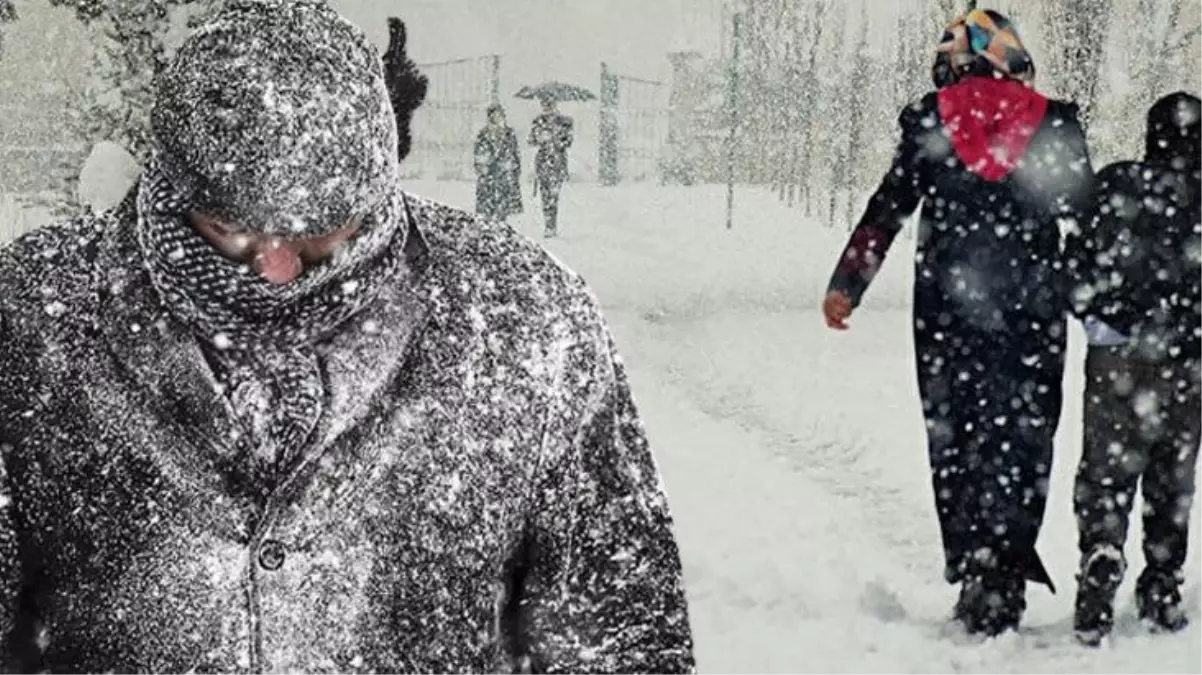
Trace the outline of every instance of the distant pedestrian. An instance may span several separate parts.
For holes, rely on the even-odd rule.
[[[477,135],[474,147],[474,160],[476,176],[476,211],[483,215],[502,221],[523,211],[520,185],[521,163],[516,133],[507,123],[504,109],[499,103],[488,107],[486,125]]]
[[[529,144],[537,147],[535,163],[536,189],[543,206],[546,237],[555,237],[558,232],[558,212],[560,192],[568,177],[567,150],[573,143],[573,119],[559,112],[555,99],[545,98],[541,101],[542,113],[534,119],[529,137]]]

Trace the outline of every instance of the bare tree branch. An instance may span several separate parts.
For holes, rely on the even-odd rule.
[[[1190,41],[1202,34],[1202,26],[1196,26],[1181,35],[1177,41],[1171,45],[1167,45],[1161,52],[1161,56],[1167,56],[1178,50],[1187,48]]]

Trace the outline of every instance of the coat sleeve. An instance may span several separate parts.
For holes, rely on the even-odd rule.
[[[11,492],[2,449],[0,449],[0,672],[9,672],[17,660],[14,647],[11,640],[15,626],[21,575],[17,545],[17,537],[13,514],[13,496]]]
[[[841,254],[828,286],[828,291],[842,291],[848,295],[854,306],[858,306],[871,281],[879,270],[890,247],[906,221],[916,210],[921,199],[924,181],[919,138],[923,105],[906,107],[899,116],[901,138],[895,150],[891,166],[873,195]],[[935,115],[934,110],[928,110],[926,115]]]
[[[531,672],[694,672],[695,664],[679,555],[664,489],[630,390],[625,369],[606,330],[597,319],[599,337],[586,346],[569,349],[553,414],[548,418],[542,463],[531,505],[533,509],[525,570],[518,595],[518,652]]]
[[[1134,327],[1133,292],[1137,288],[1155,293],[1156,278],[1144,268],[1148,265],[1147,252],[1132,244],[1132,235],[1142,213],[1141,192],[1122,163],[1105,167],[1097,176],[1097,191],[1093,199],[1092,207],[1080,221],[1080,228],[1066,236],[1066,256],[1071,271],[1073,312],[1082,319],[1094,316],[1126,335]]]
[[[1098,272],[1098,255],[1106,245],[1101,242],[1115,234],[1113,223],[1098,219],[1100,199],[1109,199],[1097,190],[1105,175],[1116,176],[1115,165],[1108,167],[1095,177],[1084,131],[1076,117],[1076,109],[1073,105],[1069,118],[1064,125],[1065,144],[1072,162],[1070,169],[1075,180],[1062,181],[1064,188],[1056,201],[1056,217],[1064,233],[1063,261],[1068,285],[1070,308],[1081,319],[1088,314],[1091,301],[1088,295]]]
[[[15,642],[23,577],[16,519],[16,498],[8,469],[10,461],[7,439],[0,435],[0,673],[24,671],[20,650]],[[3,314],[0,314],[0,349],[11,348],[6,338]]]
[[[564,116],[562,123],[559,127],[556,142],[558,149],[565,150],[573,144],[574,136],[574,121],[570,118]]]
[[[521,171],[521,156],[517,139],[516,134],[511,128],[506,137],[506,150],[509,160],[512,164],[512,174],[515,181],[520,179]]]
[[[491,150],[488,145],[485,133],[486,132],[482,131],[477,134],[474,145],[473,154],[475,172],[478,178],[484,176],[489,172],[491,160]]]

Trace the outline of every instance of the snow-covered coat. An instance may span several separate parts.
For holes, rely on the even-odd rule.
[[[35,231],[2,250],[0,262],[0,669],[87,672],[483,672],[524,667],[538,671],[678,672],[693,669],[692,647],[672,519],[623,368],[595,300],[581,280],[506,227],[406,195],[407,263],[402,279],[318,347],[327,394],[321,415],[298,460],[264,501],[257,500],[231,447],[238,425],[193,336],[166,310],[150,282],[135,236],[134,195],[110,213]]]
[[[513,128],[505,125],[499,131],[487,126],[478,132],[474,147],[474,161],[476,173],[476,213],[501,220],[522,212],[521,179],[521,161],[517,137]]]

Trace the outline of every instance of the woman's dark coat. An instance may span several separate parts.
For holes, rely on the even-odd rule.
[[[913,300],[917,374],[928,434],[928,450],[946,559],[946,578],[954,583],[983,565],[1003,568],[1036,581],[1051,583],[1034,549],[1046,500],[1054,437],[1060,415],[1069,285],[1061,259],[1059,223],[1075,228],[1089,204],[1092,173],[1083,133],[1072,105],[1044,98],[1016,81],[973,76],[910,105],[900,114],[901,138],[892,162],[841,256],[829,288],[845,292],[857,306],[900,229],[921,204]]]
[[[520,182],[521,170],[520,152],[516,135],[511,127],[505,126],[498,130],[486,127],[478,133],[474,147],[474,158],[476,174],[476,212],[501,221],[523,211]]]

